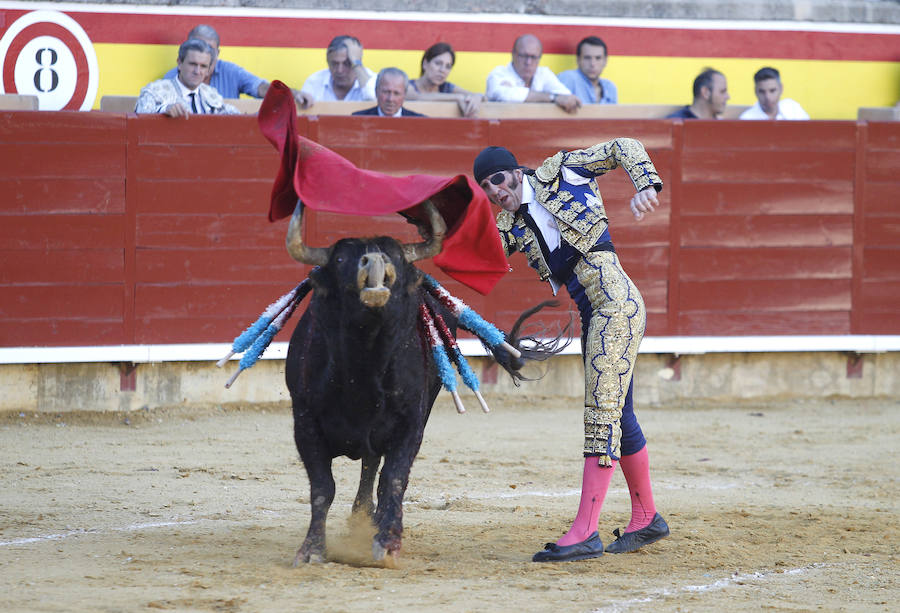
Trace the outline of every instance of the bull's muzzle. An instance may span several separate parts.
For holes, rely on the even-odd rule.
[[[396,270],[393,264],[384,253],[379,251],[365,254],[360,258],[358,268],[357,285],[360,291],[360,301],[368,307],[377,308],[383,307],[390,298],[390,288],[396,280]]]

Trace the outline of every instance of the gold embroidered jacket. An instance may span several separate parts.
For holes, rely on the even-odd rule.
[[[617,138],[585,149],[567,152],[561,151],[545,160],[533,175],[525,174],[526,178],[534,189],[536,200],[556,218],[562,239],[584,255],[598,242],[608,226],[608,221],[595,178],[618,167],[628,172],[637,191],[653,186],[659,191],[663,184],[642,143],[630,138]],[[551,273],[532,230],[527,227],[522,216],[503,210],[497,215],[496,222],[507,256],[517,250],[525,253],[530,265],[537,270],[542,281],[549,279]],[[562,167],[582,170],[578,174],[589,174],[588,191],[576,188],[565,180],[562,173]]]

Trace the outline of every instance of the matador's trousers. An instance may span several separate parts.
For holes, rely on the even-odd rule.
[[[632,377],[640,343],[646,327],[646,309],[641,294],[622,268],[614,251],[590,252],[580,258],[567,284],[568,291],[579,308],[582,326],[582,347],[585,369],[584,456],[598,456],[600,465],[609,466],[622,455],[629,455],[640,451],[646,442],[632,410]]]

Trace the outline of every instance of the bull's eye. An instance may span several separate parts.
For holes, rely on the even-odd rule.
[[[343,263],[344,261],[344,257],[342,256],[337,256],[336,258],[336,262],[339,263]]]

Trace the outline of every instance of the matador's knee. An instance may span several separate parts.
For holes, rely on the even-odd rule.
[[[598,463],[602,466],[612,466],[612,461],[618,461],[621,436],[621,408],[607,409],[592,407],[585,407],[584,416],[585,437],[584,448],[584,456],[598,456]]]

